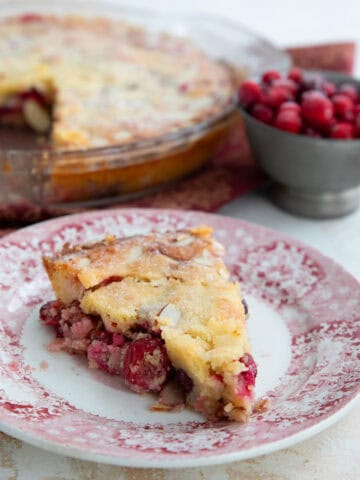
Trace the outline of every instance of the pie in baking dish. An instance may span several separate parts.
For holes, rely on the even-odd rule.
[[[246,420],[253,409],[254,388],[257,369],[249,350],[246,329],[247,306],[243,300],[238,285],[229,281],[229,274],[222,260],[224,248],[211,237],[211,228],[203,226],[187,230],[119,238],[110,236],[98,243],[73,246],[66,245],[53,257],[45,257],[43,261],[57,298],[41,307],[40,316],[42,323],[54,327],[58,337],[50,346],[50,350],[62,350],[87,356],[90,368],[98,368],[114,375],[119,375],[130,389],[138,393],[154,392],[159,394],[154,409],[170,410],[186,404],[210,419]]]
[[[130,143],[155,137],[181,129],[211,118],[222,112],[232,100],[234,92],[234,80],[228,68],[211,59],[192,44],[189,40],[164,33],[151,32],[123,21],[75,16],[25,15],[0,20],[0,123],[8,125],[26,125],[40,133],[49,133],[52,146],[61,149],[88,148]]]

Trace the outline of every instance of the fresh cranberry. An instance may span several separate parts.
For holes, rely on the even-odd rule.
[[[290,110],[280,110],[277,115],[274,122],[274,126],[279,129],[289,132],[294,133],[299,133],[302,127],[302,121],[300,116],[297,112]]]
[[[50,301],[43,305],[40,310],[40,319],[43,324],[48,326],[52,325],[53,326],[58,326],[61,318],[61,313],[65,306],[62,301],[57,300],[53,301]]]
[[[293,81],[297,83],[301,83],[302,79],[302,73],[301,69],[297,68],[298,67],[294,67],[289,71],[288,76],[288,78]]]
[[[248,108],[257,103],[261,102],[263,95],[260,85],[258,83],[248,80],[250,81],[245,81],[241,84],[239,92],[239,100],[242,106]]]
[[[255,104],[251,111],[251,115],[258,120],[264,123],[269,124],[272,122],[273,116],[273,112],[271,108],[265,105],[261,104]]]
[[[333,106],[331,101],[327,98],[321,92],[314,90],[303,93],[301,106],[302,108],[302,115],[305,121],[311,126],[315,128],[329,128],[332,122],[333,118]]]
[[[106,372],[113,375],[123,375],[123,362],[125,354],[126,354],[127,344],[124,343],[122,346],[110,345],[98,340],[94,340],[87,348],[87,355],[89,362],[89,366],[92,368],[97,368]]]
[[[355,118],[355,119],[359,117],[358,116],[360,113],[360,105],[355,105],[353,111]]]
[[[272,87],[279,87],[283,88],[287,90],[294,95],[296,94],[299,88],[298,84],[290,79],[286,78],[281,78],[276,80],[272,82]]]
[[[282,103],[279,108],[280,108],[280,111],[289,110],[299,113],[301,112],[301,108],[299,104],[293,101],[288,101],[283,103]]]
[[[267,92],[265,97],[265,101],[267,105],[273,108],[277,108],[283,103],[290,100],[293,100],[294,98],[293,94],[286,88],[282,87],[270,87]]]
[[[352,125],[355,121],[356,116],[354,108],[345,112],[342,119],[346,122],[348,123],[352,123]]]
[[[325,81],[323,79],[319,74],[311,73],[312,74],[306,73],[303,77],[301,85],[302,90],[307,91],[311,90],[315,90],[322,91],[323,82]]]
[[[332,97],[335,94],[336,90],[336,85],[331,82],[327,80],[324,80],[322,84],[321,89],[328,97]]]
[[[339,92],[343,94],[348,96],[354,103],[357,102],[358,98],[358,93],[357,89],[354,85],[344,83],[346,84],[341,85],[339,89]]]
[[[306,127],[303,133],[308,136],[316,138],[320,138],[322,137],[321,133],[310,127]]]
[[[336,94],[332,97],[332,101],[334,108],[335,114],[341,119],[345,119],[347,114],[350,114],[347,112],[352,112],[354,105],[352,99],[348,96],[344,94]]]
[[[191,378],[187,375],[185,371],[181,369],[177,369],[175,373],[175,379],[182,387],[186,393],[188,393],[192,390],[193,386],[193,382]]]
[[[334,139],[349,139],[354,138],[355,133],[353,125],[344,122],[340,122],[340,123],[335,124],[332,128],[330,132],[330,137]]]
[[[360,138],[360,121],[358,122],[356,122],[354,126],[354,137],[356,138]]]
[[[161,390],[167,379],[171,367],[166,350],[161,340],[155,337],[148,336],[137,339],[131,342],[125,354],[123,371],[125,383],[133,390],[139,393],[149,392],[150,391],[157,392]]]
[[[281,73],[275,70],[268,70],[270,71],[266,71],[262,76],[262,82],[269,85],[272,84],[273,81],[281,78]]]

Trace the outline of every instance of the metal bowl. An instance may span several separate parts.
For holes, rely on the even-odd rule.
[[[328,218],[342,216],[354,211],[360,204],[360,140],[338,140],[308,137],[309,136],[288,133],[267,125],[257,120],[240,108],[245,125],[252,151],[257,161],[273,181],[269,190],[270,197],[275,204],[292,213],[303,216],[317,218]],[[345,82],[355,84],[360,91],[360,82],[344,75],[327,72],[321,72],[323,76],[337,84]]]

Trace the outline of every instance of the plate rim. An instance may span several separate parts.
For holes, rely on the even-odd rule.
[[[188,458],[174,453],[172,458],[160,456],[156,458],[151,456],[139,457],[105,455],[91,452],[66,444],[62,445],[25,432],[19,428],[4,422],[0,419],[1,430],[5,433],[29,444],[55,454],[68,456],[82,460],[111,465],[141,468],[165,468],[176,469],[215,465],[244,460],[275,452],[291,446],[310,438],[336,423],[351,411],[358,402],[360,389],[360,384],[358,389],[334,412],[312,425],[282,439],[238,451],[216,454],[216,451],[196,458],[192,457]],[[108,216],[121,216],[133,213],[144,214],[150,217],[157,214],[171,214],[188,216],[197,215],[217,219],[222,218],[226,221],[230,220],[246,226],[254,226],[261,230],[270,232],[301,246],[302,245],[309,251],[314,252],[340,269],[360,286],[359,280],[339,263],[310,245],[281,231],[235,217],[191,210],[152,208],[123,208],[119,207],[105,210],[100,209],[62,216],[33,224],[17,230],[0,238],[0,245],[10,240],[21,232],[41,229],[47,224],[60,227],[68,222],[85,222],[89,217]]]
[[[40,437],[35,437],[15,427],[9,426],[0,420],[0,427],[3,432],[15,438],[33,446],[52,453],[81,460],[116,466],[140,468],[155,468],[176,469],[202,467],[217,465],[246,460],[273,453],[297,444],[314,436],[335,424],[351,412],[358,402],[360,397],[359,392],[333,414],[313,425],[292,435],[276,441],[237,452],[225,453],[216,455],[213,451],[209,456],[205,456],[197,458],[186,458],[176,459],[177,454],[174,454],[174,459],[165,459],[139,458],[105,455],[89,452],[74,447],[66,446],[60,446],[55,442],[44,440]]]

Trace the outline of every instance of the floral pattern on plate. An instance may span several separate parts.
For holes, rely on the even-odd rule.
[[[310,247],[277,232],[237,220],[203,213],[162,210],[121,209],[111,211],[86,213],[57,219],[30,227],[0,240],[0,302],[3,307],[0,319],[0,423],[4,431],[43,448],[81,458],[123,465],[146,466],[191,466],[223,462],[255,456],[283,447],[307,437],[334,421],[352,403],[359,389],[360,369],[358,358],[360,297],[358,282],[339,266]],[[22,334],[26,323],[45,299],[53,295],[41,262],[41,255],[53,252],[67,242],[74,243],[101,239],[105,234],[130,235],[156,230],[163,231],[206,223],[214,227],[215,234],[228,250],[226,261],[234,278],[239,280],[245,294],[255,296],[280,317],[289,333],[291,358],[284,374],[266,394],[272,404],[268,411],[255,414],[247,424],[210,423],[201,419],[172,421],[161,416],[150,422],[143,421],[140,410],[137,422],[96,414],[80,408],[41,382],[35,372],[34,365],[27,364]],[[272,338],[274,349],[278,348],[277,338]],[[36,322],[34,334],[43,327]]]

